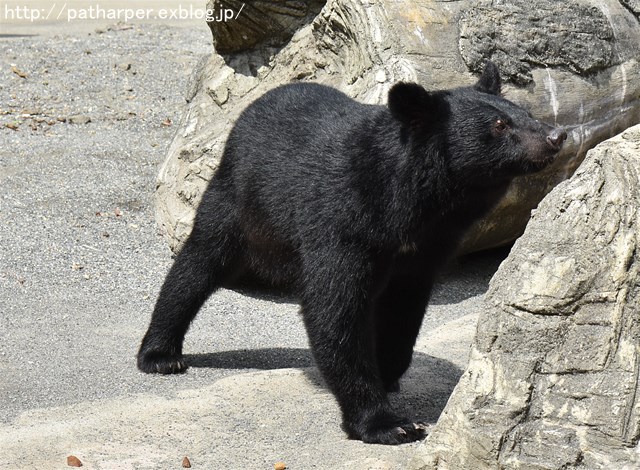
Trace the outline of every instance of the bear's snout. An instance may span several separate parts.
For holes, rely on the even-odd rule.
[[[567,133],[561,128],[553,128],[549,133],[546,138],[547,143],[553,150],[558,151],[560,150],[567,137]]]

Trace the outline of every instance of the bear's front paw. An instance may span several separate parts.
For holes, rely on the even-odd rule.
[[[345,428],[351,438],[361,440],[366,443],[371,443],[389,445],[396,445],[420,440],[425,438],[427,434],[427,426],[422,423],[415,423],[409,420],[399,417],[388,412],[384,412],[375,415],[364,422],[353,426],[345,423]]]
[[[372,443],[388,445],[395,445],[412,442],[424,439],[427,434],[425,425],[421,423],[414,423],[410,421],[403,421],[403,422],[390,428],[383,427],[369,430],[363,433],[361,440],[366,443]]]
[[[137,362],[138,367],[142,372],[149,373],[172,374],[182,373],[186,371],[187,367],[181,355],[177,354],[171,354],[161,351],[143,351],[141,350],[138,355]]]

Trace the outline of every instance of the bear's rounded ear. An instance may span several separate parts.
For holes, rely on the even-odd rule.
[[[409,124],[423,121],[428,114],[433,100],[432,96],[421,86],[415,83],[398,82],[390,90],[388,96],[388,107],[392,115],[401,122],[405,124]]]
[[[495,95],[500,95],[501,91],[501,81],[498,68],[493,62],[487,61],[482,75],[474,88],[482,92]]]

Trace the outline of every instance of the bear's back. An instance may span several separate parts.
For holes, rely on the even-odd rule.
[[[272,155],[289,159],[299,156],[322,156],[317,150],[323,149],[323,155],[329,146],[334,147],[347,137],[349,130],[358,122],[372,112],[371,107],[357,102],[338,90],[315,83],[294,83],[275,88],[256,100],[241,113],[229,137],[227,144],[229,151],[238,150],[238,159],[261,149],[270,151]]]
[[[307,205],[306,200],[317,202],[326,201],[345,191],[347,182],[345,178],[353,164],[351,146],[362,123],[378,113],[384,107],[361,104],[338,90],[314,83],[297,83],[282,86],[270,91],[254,102],[240,115],[228,138],[217,179],[226,179],[241,206],[257,209],[256,205],[262,205],[264,210],[282,211],[283,207]]]

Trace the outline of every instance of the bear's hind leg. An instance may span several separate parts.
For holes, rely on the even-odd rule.
[[[186,366],[182,357],[183,340],[191,322],[208,297],[232,275],[237,268],[239,255],[239,239],[231,219],[232,212],[224,211],[220,204],[200,211],[196,220],[193,230],[166,277],[154,309],[149,327],[144,337],[138,353],[137,367],[143,372],[168,374],[185,372]]]

